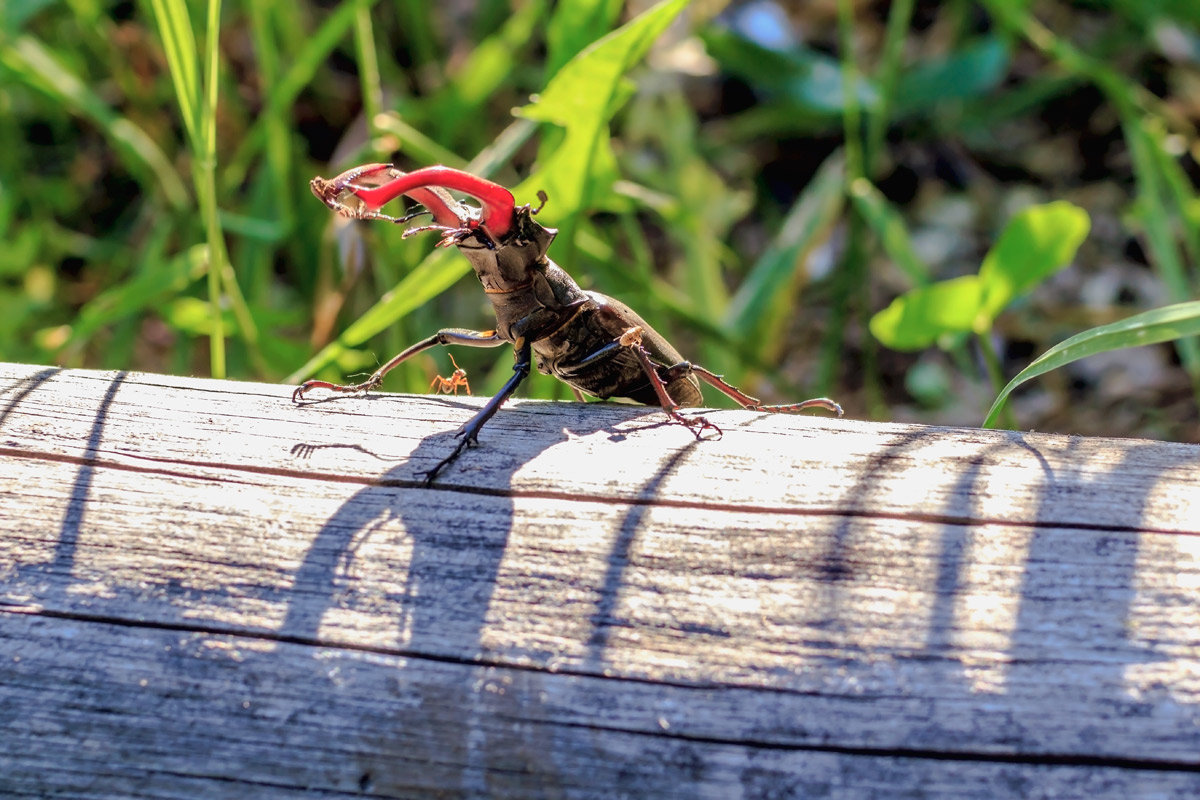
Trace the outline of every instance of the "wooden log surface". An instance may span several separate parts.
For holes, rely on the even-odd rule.
[[[1200,446],[734,412],[708,411],[725,436],[700,442],[653,408],[515,400],[495,417],[472,448],[429,489],[416,479],[454,446],[453,432],[483,400],[382,394],[294,406],[287,386],[0,364],[0,797],[676,797],[1195,798],[1200,786]]]

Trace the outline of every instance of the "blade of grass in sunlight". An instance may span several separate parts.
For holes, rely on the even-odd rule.
[[[845,166],[843,156],[838,152],[828,157],[787,214],[774,240],[754,265],[730,301],[723,323],[725,330],[739,331],[739,338],[780,342],[766,349],[776,352],[781,344],[781,334],[793,306],[796,291],[802,281],[808,255],[826,239],[842,212],[845,202],[844,188]]]
[[[1034,361],[1010,381],[997,396],[983,423],[983,427],[993,427],[1005,403],[1014,390],[1028,381],[1088,356],[1110,351],[1171,341],[1200,334],[1200,301],[1191,301],[1145,312],[1115,323],[1094,328],[1072,337],[1053,347]]]
[[[180,113],[184,116],[193,152],[193,182],[206,239],[208,255],[208,291],[212,322],[209,331],[211,375],[224,378],[226,371],[225,339],[223,325],[223,298],[227,297],[243,338],[254,361],[261,362],[257,346],[257,328],[241,294],[228,257],[219,218],[216,192],[216,113],[219,82],[219,60],[220,0],[208,0],[203,70],[204,80],[198,95],[193,96],[193,73],[198,70],[198,52],[185,4],[178,0],[156,0],[153,6],[158,27],[165,45],[177,60],[191,56],[192,63],[171,63],[172,69],[179,69],[185,77],[174,81]]]
[[[194,152],[201,148],[200,118],[201,94],[195,38],[185,0],[150,0],[157,24],[185,130]]]

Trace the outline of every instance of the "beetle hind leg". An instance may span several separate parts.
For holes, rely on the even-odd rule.
[[[720,428],[703,416],[686,417],[678,413],[679,405],[671,397],[659,372],[646,349],[642,345],[642,328],[638,325],[626,330],[617,341],[622,346],[630,349],[641,364],[647,375],[665,413],[675,422],[688,428],[698,440],[702,439],[705,431],[714,431],[718,437],[723,436]],[[690,370],[692,365],[685,363],[668,368],[672,370]]]
[[[823,397],[813,398],[796,403],[775,405],[765,405],[756,398],[745,394],[718,375],[693,363],[690,367],[692,373],[705,382],[722,392],[748,410],[776,413],[794,413],[813,408],[819,408],[832,412],[838,417],[844,416],[842,408],[836,401]]]

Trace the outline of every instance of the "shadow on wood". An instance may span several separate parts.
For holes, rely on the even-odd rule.
[[[647,408],[515,401],[432,490],[414,476],[443,457],[478,402],[389,395],[294,408],[288,387],[0,365],[0,678],[0,719],[9,743],[0,756],[0,795],[23,796],[729,797],[1190,797],[1200,793],[1200,495],[1196,446],[717,412],[725,437],[700,443]]]

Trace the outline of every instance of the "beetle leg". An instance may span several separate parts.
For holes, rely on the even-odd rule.
[[[406,360],[425,350],[438,345],[460,345],[478,347],[496,347],[506,343],[495,330],[482,332],[463,329],[443,329],[435,334],[411,346],[395,356],[372,374],[367,380],[357,384],[341,385],[319,380],[308,380],[294,390],[292,398],[293,402],[300,402],[305,399],[305,394],[314,389],[323,389],[337,393],[350,393],[365,392],[378,387],[387,373]],[[465,371],[463,377],[465,382]]]
[[[523,339],[513,346],[518,347],[512,376],[497,394],[466,423],[455,434],[460,440],[450,455],[440,461],[432,469],[417,474],[424,475],[425,486],[431,485],[439,472],[456,460],[468,446],[477,445],[479,432],[484,425],[513,393],[519,385],[530,374],[532,357],[530,342]]]
[[[621,346],[629,348],[638,359],[647,375],[664,411],[672,420],[689,428],[699,441],[705,430],[715,430],[719,438],[722,434],[721,429],[702,416],[685,417],[677,412],[679,405],[671,398],[661,377],[649,354],[641,344],[643,330],[639,325],[628,329],[619,337],[618,342]]]
[[[688,366],[692,373],[705,382],[722,392],[748,410],[761,411],[772,413],[793,413],[812,408],[821,408],[832,412],[840,417],[844,414],[840,405],[831,399],[822,397],[809,399],[798,403],[778,405],[764,405],[756,398],[747,395],[725,381],[722,377],[700,366],[692,364]]]

